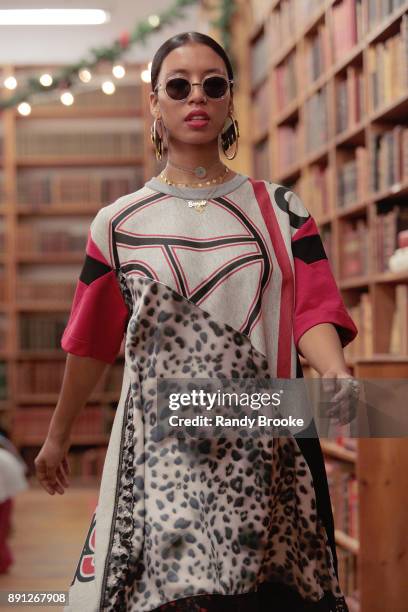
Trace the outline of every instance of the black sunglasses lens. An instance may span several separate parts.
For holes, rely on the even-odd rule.
[[[174,78],[167,81],[166,88],[167,94],[172,98],[176,100],[181,100],[187,98],[189,94],[190,90],[190,84],[188,80],[183,78]]]
[[[205,80],[203,85],[206,95],[212,98],[219,98],[226,94],[228,84],[227,82],[223,77],[214,76],[213,77],[209,77]]]

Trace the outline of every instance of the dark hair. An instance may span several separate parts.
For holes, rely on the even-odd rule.
[[[227,54],[221,45],[216,40],[205,34],[193,31],[189,31],[178,34],[170,38],[163,43],[156,52],[152,61],[151,72],[151,85],[153,92],[157,84],[158,78],[162,63],[165,58],[171,51],[188,43],[193,42],[206,45],[213,49],[223,60],[227,69],[228,78],[233,80],[233,70],[231,62]],[[233,84],[231,82],[230,87],[231,94],[232,92]]]

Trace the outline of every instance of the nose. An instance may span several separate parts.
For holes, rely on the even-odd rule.
[[[206,100],[206,96],[203,89],[202,84],[198,82],[196,82],[191,84],[191,90],[188,99],[197,100]]]

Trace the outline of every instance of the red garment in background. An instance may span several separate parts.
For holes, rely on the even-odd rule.
[[[0,574],[7,572],[14,560],[8,543],[8,539],[11,531],[11,520],[13,505],[13,498],[9,498],[0,504]]]

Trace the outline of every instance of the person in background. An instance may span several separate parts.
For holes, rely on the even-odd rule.
[[[0,574],[6,573],[14,562],[13,554],[9,545],[8,541],[12,528],[12,515],[14,502],[13,497],[19,492],[28,488],[28,482],[26,476],[27,466],[12,443],[8,438],[6,430],[0,428]]]

